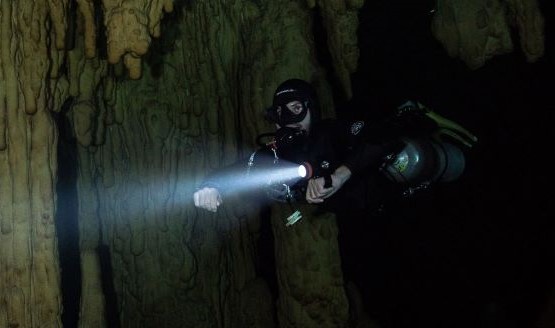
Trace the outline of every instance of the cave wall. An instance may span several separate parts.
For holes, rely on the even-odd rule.
[[[0,47],[0,229],[0,326],[61,326],[62,305],[59,261],[55,228],[58,131],[51,114],[69,104],[67,113],[77,145],[77,190],[81,277],[80,327],[104,327],[111,312],[122,327],[262,327],[273,327],[276,313],[280,327],[347,326],[348,307],[337,249],[337,229],[333,216],[308,215],[289,232],[281,222],[288,209],[275,207],[272,215],[279,296],[275,301],[267,281],[260,277],[257,245],[261,222],[255,205],[243,201],[227,202],[218,215],[195,210],[190,199],[196,185],[208,171],[247,155],[254,147],[255,135],[272,128],[261,120],[261,110],[268,105],[274,88],[284,79],[298,77],[313,81],[322,100],[325,117],[334,115],[330,81],[335,80],[345,98],[352,96],[350,76],[357,68],[357,12],[363,1],[274,1],[267,3],[244,1],[210,1],[60,0],[56,1],[2,1],[0,11],[1,34]],[[522,48],[531,62],[542,56],[543,22],[535,0],[465,5],[455,2],[439,2],[434,31],[451,56],[463,59],[472,69],[484,64],[489,57],[512,50],[507,35],[513,21],[517,24]],[[315,24],[322,24],[331,61],[326,68],[317,59],[323,46],[315,43]],[[109,284],[106,280],[106,259],[110,265]],[[472,26],[459,25],[467,15]],[[484,9],[492,18],[483,22]],[[102,258],[99,249],[107,249]]]
[[[0,6],[1,41],[0,48],[0,243],[0,326],[9,327],[60,326],[61,301],[58,259],[54,220],[55,214],[55,199],[54,184],[57,172],[56,157],[57,133],[50,114],[53,82],[49,78],[49,72],[57,66],[56,60],[61,54],[58,49],[63,46],[65,32],[63,19],[56,24],[49,23],[49,16],[63,17],[63,2],[55,1],[45,2],[35,8],[26,5],[22,2],[1,1]]]

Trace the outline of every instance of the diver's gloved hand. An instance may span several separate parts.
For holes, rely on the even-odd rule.
[[[324,187],[325,183],[325,178],[322,177],[314,179],[309,180],[306,192],[306,199],[308,203],[316,204],[321,203],[327,198],[331,196],[341,188],[344,184],[351,176],[351,172],[349,168],[343,165],[338,168],[331,175],[332,186],[328,188]]]
[[[406,112],[417,111],[422,113],[435,122],[439,129],[435,138],[440,138],[446,135],[458,141],[468,147],[472,147],[478,140],[476,136],[457,123],[442,116],[428,108],[419,102],[409,101],[398,108],[398,115]]]
[[[212,212],[216,212],[218,207],[222,204],[222,199],[218,189],[209,187],[205,187],[200,189],[194,193],[193,197],[195,206]]]

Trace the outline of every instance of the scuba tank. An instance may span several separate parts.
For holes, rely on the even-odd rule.
[[[429,137],[412,139],[408,138],[403,138],[404,148],[397,153],[387,156],[380,169],[381,172],[392,182],[406,186],[407,188],[403,194],[410,195],[416,191],[421,189],[425,189],[435,182],[450,182],[459,178],[463,173],[465,166],[465,159],[464,154],[460,148],[449,142],[441,141],[437,141]]]

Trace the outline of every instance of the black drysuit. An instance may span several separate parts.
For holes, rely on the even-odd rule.
[[[309,162],[313,168],[316,176],[321,176],[333,173],[337,167],[344,165],[350,169],[352,175],[345,185],[321,205],[328,210],[334,211],[347,208],[354,210],[375,210],[396,188],[378,172],[386,156],[394,154],[404,147],[401,137],[413,137],[428,136],[437,129],[436,123],[421,112],[415,111],[394,116],[378,122],[370,122],[362,120],[324,120],[313,122],[309,136],[288,147],[277,147],[275,155],[270,147],[263,147],[248,158],[243,159],[232,165],[215,171],[204,180],[201,187],[213,187],[218,189],[224,199],[229,194],[239,192],[258,196],[262,194],[272,199],[274,192],[262,178],[271,176],[265,172],[270,172],[276,156],[281,160],[297,163]],[[305,201],[306,180],[293,185],[296,201]],[[257,178],[258,183],[252,183],[246,186],[249,176],[255,176],[258,168],[267,169]]]

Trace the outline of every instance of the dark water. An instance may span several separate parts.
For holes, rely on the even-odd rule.
[[[550,87],[553,76],[553,34],[546,33],[546,56],[536,63],[529,65],[518,48],[514,53],[493,58],[482,68],[472,71],[459,61],[448,57],[440,44],[432,37],[430,29],[432,2],[390,1],[368,2],[360,16],[361,68],[353,78],[355,94],[354,102],[359,108],[386,111],[408,99],[416,99],[466,127],[479,137],[478,145],[466,153],[467,164],[463,176],[453,184],[443,186],[399,204],[379,217],[367,213],[344,213],[341,225],[343,233],[342,243],[346,273],[362,290],[370,312],[385,327],[531,327],[545,303],[548,290],[554,286],[553,273],[548,264],[553,260],[554,239],[552,187],[555,180],[550,160],[554,137],[555,110]],[[546,15],[546,31],[552,23],[553,5],[544,0],[541,7]]]

